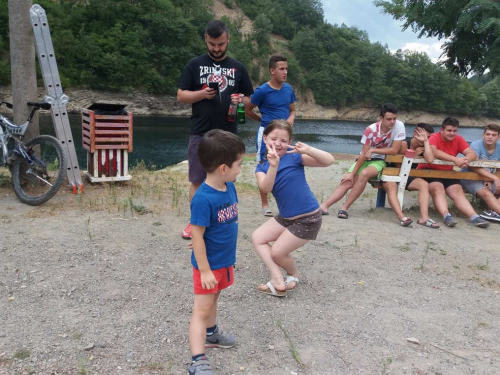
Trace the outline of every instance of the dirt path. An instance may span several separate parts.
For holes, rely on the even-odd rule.
[[[333,205],[330,216],[325,217],[319,238],[295,253],[302,281],[297,290],[282,299],[261,295],[255,289],[256,284],[267,282],[267,273],[256,255],[250,240],[252,231],[266,220],[261,214],[253,175],[254,163],[247,161],[237,184],[240,202],[240,228],[235,285],[222,295],[219,316],[220,326],[236,334],[240,344],[233,350],[208,350],[218,374],[500,374],[500,274],[500,225],[493,225],[487,230],[471,228],[461,215],[458,227],[433,230],[417,226],[402,229],[390,209],[375,209],[376,191],[369,187],[350,211],[348,220],[338,220],[334,214],[341,205]],[[133,182],[115,186],[87,186],[84,196],[75,196],[64,190],[42,207],[30,207],[19,203],[8,186],[0,187],[0,374],[184,374],[190,357],[187,334],[192,302],[190,252],[179,235],[189,218],[186,190],[186,165],[181,165],[163,172],[133,171]],[[320,200],[324,199],[340,181],[351,161],[340,161],[328,169],[307,170],[309,183]],[[418,218],[415,196],[408,193],[406,202],[414,219]],[[431,217],[437,220],[436,212],[431,210]]]

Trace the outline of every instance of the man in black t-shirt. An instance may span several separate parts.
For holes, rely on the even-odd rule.
[[[204,134],[213,129],[221,129],[237,134],[237,121],[227,121],[227,115],[231,101],[231,94],[237,94],[249,96],[253,93],[253,87],[246,67],[240,62],[226,55],[230,37],[226,26],[222,21],[215,20],[208,23],[205,34],[205,41],[208,53],[192,59],[185,67],[178,82],[177,98],[179,102],[192,104],[192,112],[188,152],[190,189],[189,198],[191,200],[198,188],[207,176],[198,159],[197,152],[200,141]],[[182,233],[182,238],[191,239],[191,225],[189,224]],[[215,83],[218,89],[211,88]]]

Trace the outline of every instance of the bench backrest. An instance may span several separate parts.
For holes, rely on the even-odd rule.
[[[480,180],[488,180],[474,172],[462,172],[457,168],[453,162],[446,161],[435,159],[432,164],[441,165],[452,165],[459,170],[445,171],[441,170],[421,169],[420,170],[414,169],[411,170],[409,176],[414,177],[440,178],[455,179]],[[488,161],[478,160],[469,163],[469,166],[476,167],[493,168],[500,169],[500,161]],[[397,176],[400,174],[400,168],[392,167],[387,167],[382,170],[382,175]],[[386,158],[386,162],[398,163],[402,163],[404,156],[402,155],[388,155]],[[423,157],[413,158],[413,163],[417,164],[421,163],[428,164]],[[494,174],[500,178],[500,173],[496,172]]]

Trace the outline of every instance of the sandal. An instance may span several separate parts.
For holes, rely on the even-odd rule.
[[[262,214],[267,217],[272,217],[273,215],[272,210],[271,212],[270,208],[263,208],[261,211]]]
[[[287,287],[291,282],[295,282],[297,284],[292,288],[287,288],[286,291],[289,292],[295,290],[297,286],[300,281],[299,278],[290,275],[286,275],[285,278],[285,286]]]
[[[400,222],[401,226],[406,227],[407,227],[413,223],[413,220],[409,217],[403,217]]]
[[[286,291],[284,291],[276,290],[269,280],[269,282],[267,284],[258,286],[257,289],[259,291],[265,294],[271,295],[277,297],[285,297],[286,295]]]
[[[348,219],[348,213],[344,210],[339,210],[338,214],[338,218],[343,219]]]
[[[329,212],[328,211],[324,211],[320,209],[321,213],[321,215],[325,215],[323,216],[329,215]]]
[[[438,224],[431,219],[429,219],[424,223],[416,222],[420,225],[429,228],[434,229],[438,229],[440,228],[439,224]]]

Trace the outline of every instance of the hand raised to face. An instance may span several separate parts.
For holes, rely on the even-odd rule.
[[[268,151],[267,154],[267,159],[271,167],[276,167],[279,163],[280,162],[280,158],[275,148],[274,144],[271,145],[271,148],[270,146],[266,144],[266,147]]]
[[[415,131],[414,137],[419,141],[423,143],[424,142],[429,139],[426,131],[422,128],[416,128]]]
[[[289,148],[293,149],[288,151],[285,153],[294,153],[305,154],[310,150],[310,146],[306,144],[301,142],[297,142],[295,145],[295,146],[290,145]]]

